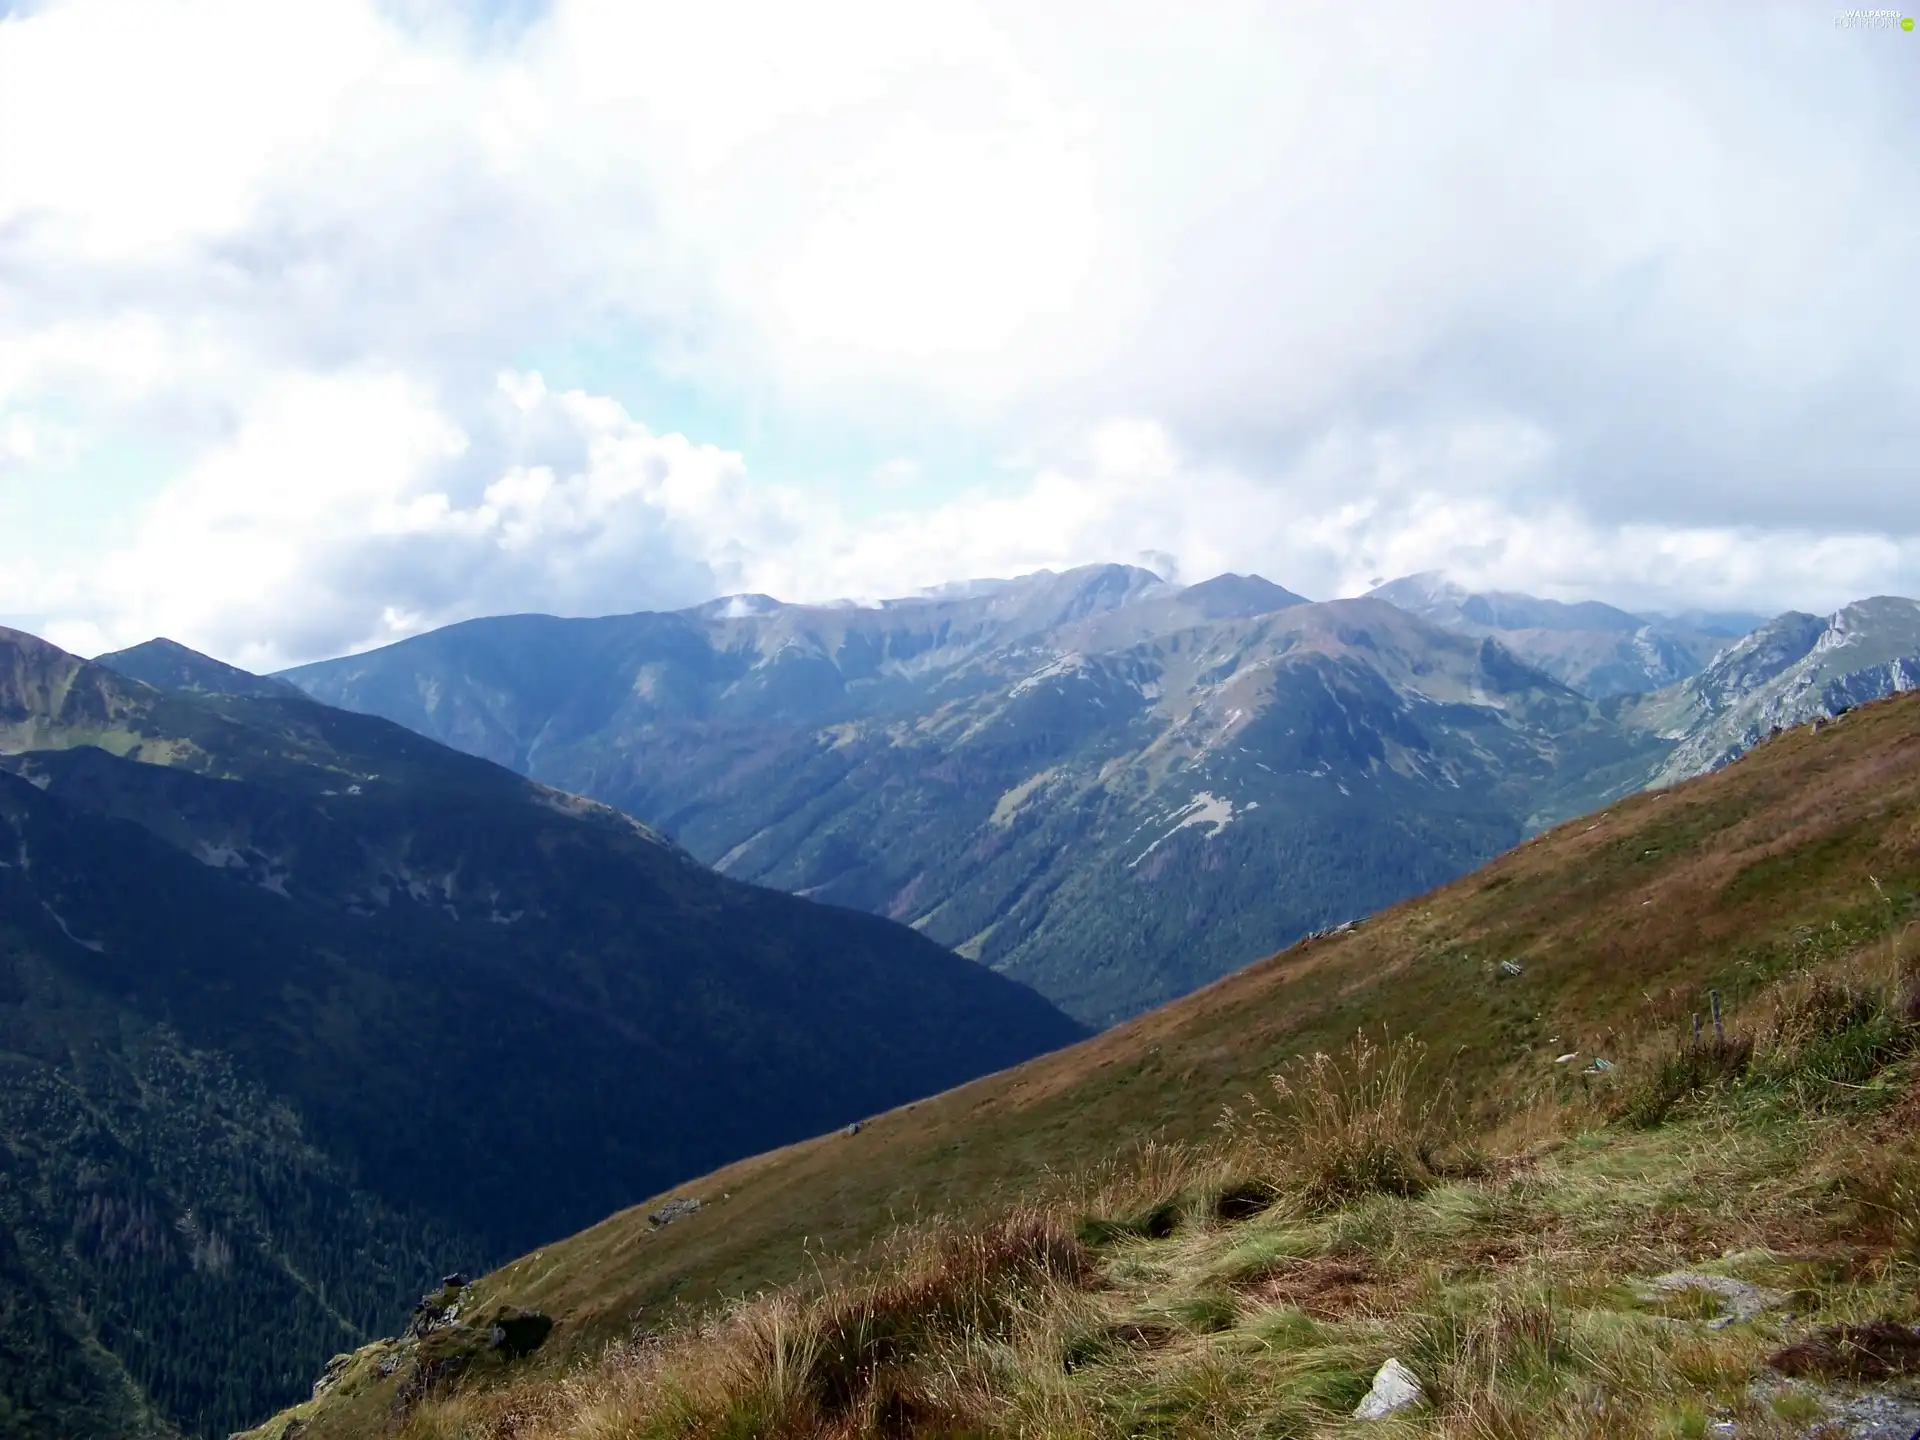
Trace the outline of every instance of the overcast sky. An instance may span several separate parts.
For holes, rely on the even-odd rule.
[[[163,634],[259,669],[359,648],[479,613],[631,611],[751,589],[797,600],[896,594],[955,578],[1122,559],[1190,579],[1250,570],[1320,599],[1429,567],[1474,583],[1637,605],[1823,609],[1872,592],[1920,593],[1920,32],[1841,30],[1835,5],[1035,3],[508,3],[0,2],[0,617],[87,653]]]

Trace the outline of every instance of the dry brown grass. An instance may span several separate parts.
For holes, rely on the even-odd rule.
[[[1912,1153],[1870,1143],[1891,1112],[1783,1111],[1780,1090],[1754,1078],[1650,1132],[1595,1127],[1591,1108],[1516,1117],[1500,1133],[1529,1147],[1463,1179],[1425,1169],[1422,1182],[1328,1186],[1325,1175],[1372,1177],[1379,1146],[1418,1159],[1439,1106],[1417,1084],[1419,1053],[1358,1039],[1343,1056],[1311,1059],[1281,1076],[1275,1092],[1294,1119],[1270,1112],[1257,1148],[1242,1125],[1214,1147],[1141,1147],[1077,1179],[1056,1176],[1051,1199],[985,1226],[943,1222],[910,1227],[870,1254],[807,1285],[755,1298],[666,1338],[614,1347],[597,1365],[425,1404],[406,1421],[402,1440],[884,1440],[888,1437],[1177,1437],[1333,1434],[1387,1353],[1411,1363],[1428,1393],[1417,1421],[1383,1428],[1462,1438],[1703,1434],[1714,1417],[1737,1416],[1744,1434],[1795,1433],[1757,1398],[1751,1383],[1772,1354],[1788,1372],[1861,1374],[1904,1368],[1920,1344],[1886,1312],[1920,1313],[1920,1275],[1898,1256],[1898,1238],[1846,1222],[1850,1240],[1836,1239],[1834,1201],[1920,1179]],[[1839,1013],[1857,1028],[1889,1013],[1889,992],[1865,987],[1858,956],[1823,975],[1788,977],[1756,1005],[1784,1056],[1830,1040]],[[1637,1298],[1645,1276],[1705,1259],[1793,1292],[1793,1304],[1837,1319],[1793,1348],[1775,1318],[1721,1329],[1712,1297]],[[1245,1220],[1221,1220],[1214,1203],[1225,1175],[1265,1182],[1277,1201]],[[1111,1216],[1178,1215],[1173,1227],[1109,1224],[1088,1247],[1083,1203]],[[1920,1070],[1892,1060],[1910,1089]]]
[[[1451,1082],[1428,1077],[1426,1046],[1409,1035],[1375,1041],[1362,1030],[1338,1053],[1317,1052],[1290,1063],[1271,1078],[1271,1108],[1249,1096],[1245,1110],[1227,1107],[1221,1121],[1227,1153],[1311,1205],[1331,1205],[1369,1194],[1417,1195],[1438,1177],[1438,1152],[1459,1134]]]
[[[1013,1348],[1029,1332],[1045,1337],[1072,1308],[1064,1299],[1095,1281],[1093,1257],[1057,1216],[1029,1208],[985,1227],[936,1223],[901,1232],[859,1267],[812,1287],[763,1295],[677,1334],[614,1346],[594,1364],[561,1378],[531,1376],[488,1393],[429,1402],[410,1416],[404,1433],[420,1440],[456,1435],[499,1440],[591,1440],[670,1435],[695,1440],[747,1437],[938,1436],[970,1433],[984,1404],[998,1404],[990,1373],[994,1351]]]
[[[1908,697],[1858,710],[1819,736],[1790,733],[1729,768],[1669,792],[1636,797],[1535,838],[1462,883],[1402,905],[1345,935],[1306,942],[1195,995],[1065,1052],[872,1120],[852,1143],[837,1134],[743,1162],[682,1188],[722,1203],[655,1236],[643,1218],[665,1195],[491,1276],[484,1299],[565,1317],[558,1342],[585,1354],[619,1335],[634,1316],[652,1327],[759,1286],[796,1279],[817,1251],[853,1252],[914,1215],[993,1210],[1020,1197],[1035,1174],[1080,1172],[1128,1141],[1202,1142],[1221,1104],[1237,1099],[1300,1053],[1335,1049],[1361,1023],[1418,1033],[1443,1055],[1480,1119],[1498,1121],[1529,1096],[1564,1103],[1545,1045],[1620,1058],[1615,1028],[1636,1029],[1645,995],[1668,996],[1675,1028],[1716,984],[1740,1011],[1773,973],[1818,962],[1875,906],[1873,878],[1904,906],[1920,873],[1920,698]],[[1479,979],[1494,959],[1522,958],[1528,973],[1501,992]],[[1493,1044],[1490,1014],[1504,993],[1515,1000],[1514,1033]]]

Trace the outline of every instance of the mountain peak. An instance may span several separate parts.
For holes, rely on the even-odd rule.
[[[705,619],[739,619],[754,618],[774,614],[785,608],[784,602],[763,593],[749,592],[719,597],[693,608],[690,613]]]
[[[1305,598],[1256,574],[1225,573],[1185,588],[1179,595],[1183,603],[1208,619],[1248,617],[1310,603]]]
[[[304,692],[285,680],[261,676],[218,660],[165,637],[157,637],[137,645],[95,657],[93,662],[124,676],[163,690],[241,695],[256,698],[305,699]]]
[[[140,701],[130,691],[151,697],[151,691],[141,684],[124,684],[121,678],[27,632],[0,627],[0,754],[35,747],[48,726],[56,722],[89,727],[91,741],[96,741]]]
[[[1379,599],[1407,608],[1422,603],[1430,605],[1442,603],[1457,605],[1471,594],[1466,588],[1451,580],[1443,571],[1430,570],[1415,573],[1379,584],[1367,592],[1367,597]]]
[[[79,659],[46,640],[29,632],[0,625],[0,651],[12,655],[16,665],[28,660],[43,663],[58,661],[81,663]]]

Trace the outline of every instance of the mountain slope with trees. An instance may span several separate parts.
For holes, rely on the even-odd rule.
[[[727,880],[618,811],[545,787],[381,721],[294,698],[160,691],[6,630],[0,649],[0,1055],[8,1072],[0,1144],[0,1412],[13,1434],[223,1432],[301,1389],[327,1355],[394,1324],[433,1274],[488,1264],[723,1160],[827,1130],[1068,1042],[1083,1033],[1035,994],[886,920]]]

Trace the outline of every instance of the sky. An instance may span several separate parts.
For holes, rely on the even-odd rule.
[[[477,614],[665,609],[745,590],[801,601],[897,595],[955,579],[1122,560],[1186,581],[1252,571],[1318,599],[1432,568],[1469,583],[1650,608],[1828,609],[1870,593],[1920,593],[1920,33],[1839,27],[1835,4],[1207,4],[561,0],[455,5],[426,0],[0,0],[0,620],[89,655],[163,634],[256,670],[362,649]]]

